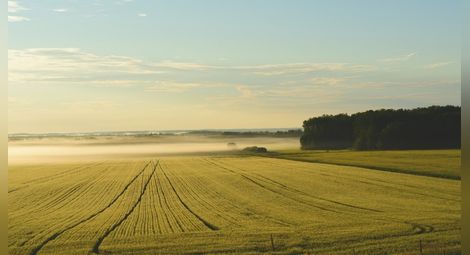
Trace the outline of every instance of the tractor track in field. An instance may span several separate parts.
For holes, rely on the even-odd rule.
[[[419,187],[415,187],[403,184],[397,183],[389,183],[385,181],[373,178],[363,177],[361,177],[365,180],[354,179],[356,178],[342,176],[341,178],[350,180],[355,181],[369,185],[380,187],[384,187],[398,191],[403,193],[407,193],[440,200],[458,202],[460,203],[462,201],[451,198],[445,198],[440,196],[429,194],[427,194],[415,191]],[[337,178],[336,176],[328,174],[322,174],[324,175],[333,178]],[[454,196],[455,195],[445,194],[450,196]],[[401,187],[406,187],[410,189],[403,188]],[[377,182],[379,183],[374,183]]]
[[[195,212],[183,199],[193,201],[194,196],[191,192],[198,196],[205,189],[189,189],[183,185],[192,186],[192,181],[186,181],[168,169],[163,167],[159,160],[147,162],[143,168],[135,176],[131,175],[127,178],[132,178],[114,198],[103,208],[77,222],[68,222],[70,225],[58,231],[51,235],[32,250],[29,254],[36,255],[42,251],[47,244],[57,239],[66,232],[99,216],[121,199],[133,184],[140,186],[133,197],[134,202],[127,206],[125,214],[120,214],[116,222],[109,224],[107,229],[103,228],[104,233],[96,240],[90,253],[99,254],[108,253],[104,247],[100,252],[100,247],[106,238],[112,234],[120,231],[131,222],[136,213],[140,213],[141,208],[144,204],[143,200],[154,190],[153,182],[157,183],[162,192],[161,203],[170,208],[167,198],[171,197],[177,199],[176,205],[181,209],[185,209],[204,225],[208,229],[212,231],[219,231],[219,227],[209,222]],[[204,161],[239,177],[265,190],[304,205],[322,210],[351,216],[358,215],[359,211],[352,210],[342,211],[346,207],[378,213],[369,215],[379,221],[395,222],[411,226],[411,231],[406,231],[401,235],[418,235],[441,231],[438,227],[436,231],[433,226],[408,221],[381,214],[383,211],[342,203],[337,201],[311,195],[306,192],[287,185],[274,179],[264,176],[265,172],[254,172],[231,165],[226,165],[215,159],[204,159]],[[193,223],[203,230],[203,226],[195,221],[188,213],[184,213],[184,219],[180,220],[170,209],[169,213],[175,218],[175,223],[167,222],[170,228],[179,227],[183,233],[186,220],[191,218]],[[199,212],[206,210],[207,206],[201,207],[197,206]],[[74,191],[73,187],[66,190],[65,195]],[[36,237],[46,237],[46,230],[43,235],[36,235]],[[369,182],[370,184],[383,186],[379,183]],[[318,204],[315,200],[319,200],[327,202]],[[340,205],[334,208],[329,203]],[[364,182],[374,181],[366,178]],[[162,182],[167,186],[163,190]],[[93,166],[80,168],[83,170]],[[26,240],[21,247],[30,240]],[[59,197],[49,203],[55,202]],[[348,175],[348,179],[354,179]],[[215,194],[221,194],[214,190]],[[392,187],[398,189],[401,187]]]
[[[185,232],[183,227],[178,219],[178,217],[171,208],[170,204],[168,202],[168,198],[167,200],[168,195],[169,194],[165,192],[161,181],[161,178],[158,178],[158,174],[157,177],[161,194],[162,201],[161,199],[160,202],[162,206],[162,208],[164,208],[163,205],[165,205],[168,210],[168,213],[173,217],[175,222],[179,229],[183,232]],[[166,216],[167,223],[170,228],[171,231],[175,233],[178,232],[174,230],[172,225],[169,220],[167,212],[165,212]],[[162,173],[163,173],[163,171],[161,165],[159,167]],[[159,198],[160,200],[160,195]]]
[[[102,164],[106,162],[104,161],[101,162],[88,164],[89,165],[75,167],[58,173],[47,176],[40,177],[35,179],[24,182],[20,184],[21,186],[14,189],[9,190],[8,193],[12,193],[27,187],[32,183],[46,181],[53,180],[53,179],[62,177],[62,176],[70,173],[87,169],[88,169]]]
[[[414,189],[420,189],[421,187],[399,183],[389,183],[385,181],[374,178],[368,177],[363,177],[364,179],[372,181],[380,182],[389,185],[381,185],[377,183],[373,183],[371,182],[358,180],[353,178],[349,178],[342,176],[341,178],[357,181],[367,184],[375,185],[380,187],[383,186],[397,190],[423,196],[430,197],[443,200],[449,200],[460,203],[461,201],[451,198],[446,198],[434,195],[426,194],[401,188],[400,187],[390,186],[390,184],[400,186],[406,187]],[[460,178],[450,178],[441,176],[437,176],[424,174],[410,173],[406,172],[392,171],[377,169],[365,166],[360,166],[344,164],[340,164],[323,162],[307,161],[288,158],[276,157],[263,156],[261,157],[273,158],[282,160],[303,162],[304,163],[308,163],[328,165],[332,165],[349,167],[360,168],[368,170],[376,170],[401,174],[406,174],[410,175],[427,177],[440,178],[452,180],[460,180]],[[335,178],[338,177],[333,175],[322,173],[323,175]],[[443,193],[450,196],[455,196],[455,194],[451,194]]]
[[[461,176],[457,176],[450,174],[444,174],[429,172],[418,172],[404,169],[400,169],[388,167],[384,167],[367,165],[367,166],[359,164],[349,163],[333,162],[320,160],[290,157],[271,155],[256,155],[260,157],[279,159],[284,160],[295,161],[307,163],[312,163],[332,165],[352,167],[362,168],[370,170],[388,172],[395,173],[412,175],[419,176],[423,176],[437,178],[453,180],[461,180]]]
[[[391,221],[405,224],[410,225],[412,229],[414,234],[419,234],[430,233],[434,231],[434,227],[430,225],[424,224],[420,224],[412,222],[406,221],[384,216],[386,217],[374,217],[378,220],[387,221],[385,222]],[[228,168],[210,160],[206,160],[207,162],[217,166],[226,170],[232,173],[240,175],[245,178],[249,180],[253,183],[270,191],[281,195],[284,197],[297,201],[297,200],[287,196],[275,190],[270,189],[263,185],[253,180],[241,173],[238,173],[232,169]],[[267,179],[283,187],[287,190],[291,188],[285,185],[276,181],[270,179],[266,177],[259,175],[259,176]],[[363,210],[365,209],[372,212],[379,213],[384,212],[382,211],[365,208],[358,208]],[[345,206],[356,207],[352,205],[349,205],[334,201],[330,201],[328,202],[339,203]],[[312,196],[301,191],[298,191],[302,194],[308,196]],[[332,211],[335,212],[348,214],[345,212]],[[314,206],[308,203],[302,203],[311,206]],[[292,189],[296,190],[293,187]]]
[[[43,203],[37,203],[36,200],[30,203],[34,205],[40,204],[38,206],[26,209],[25,207],[29,206],[31,204],[26,204],[22,205],[21,210],[23,210],[24,208],[23,215],[27,215],[33,212],[36,213],[41,213],[43,214],[51,211],[56,211],[70,204],[75,202],[79,199],[81,194],[85,193],[95,185],[97,180],[104,175],[106,175],[109,168],[107,168],[104,170],[99,172],[98,174],[88,178],[90,180],[82,180],[74,184],[70,187],[75,187],[74,192],[67,194],[62,194],[54,198],[50,198],[53,199]],[[65,200],[68,203],[64,203]],[[24,224],[28,224],[25,221]],[[26,197],[23,197],[24,200]]]
[[[157,174],[157,181],[156,179],[157,184],[157,188],[156,186],[157,191],[157,195],[160,207],[162,211],[162,215],[165,217],[162,217],[168,225],[168,227],[170,230],[170,232],[175,232],[173,229],[173,227],[169,219],[168,213],[164,209],[164,202],[163,198],[165,195],[164,191],[163,190],[163,186],[160,177],[159,179]],[[161,196],[160,194],[161,192]]]
[[[286,190],[296,193],[319,200],[320,200],[336,204],[343,206],[352,208],[357,209],[374,212],[383,212],[383,211],[375,209],[368,208],[354,205],[340,202],[333,200],[320,197],[312,195],[297,189],[293,188],[274,180],[269,178],[262,175],[257,174],[260,177],[257,179],[262,178],[279,186],[280,186]]]
[[[207,199],[199,194],[207,194],[211,192],[215,193],[220,199],[225,199],[226,203],[236,208],[232,202],[228,200],[221,194],[216,191],[212,190],[206,190],[200,188],[205,186],[197,177],[193,182],[189,182],[180,177],[175,175],[172,178],[170,173],[169,175],[174,181],[174,183],[178,182],[180,185],[176,184],[176,185],[182,189],[182,193],[187,195],[187,199],[190,200],[199,201],[200,205],[205,208],[205,210],[211,211],[213,213],[218,217],[228,222],[232,225],[241,226],[236,218],[230,215],[223,215],[225,211],[221,211],[217,206],[206,201]],[[160,165],[163,169],[164,164]]]
[[[305,201],[287,196],[281,192],[278,191],[270,188],[246,176],[247,175],[240,174],[241,176],[254,184],[264,189],[272,192],[299,203],[313,207],[319,209],[332,212],[339,213],[338,211],[315,205],[312,204]]]
[[[220,229],[216,226],[212,224],[197,214],[183,201],[173,185],[165,172],[161,166],[160,165],[160,169],[163,174],[167,180],[176,196],[182,205],[194,216],[199,220],[208,228],[213,231],[216,231]]]
[[[338,211],[330,209],[320,206],[309,203],[305,201],[288,196],[283,193],[278,191],[274,189],[272,189],[254,180],[246,175],[242,173],[239,173],[231,169],[214,162],[210,161],[206,161],[216,166],[232,173],[238,175],[252,183],[262,188],[271,192],[279,195],[283,197],[297,202],[311,207],[325,211],[327,211],[337,213],[343,213]]]
[[[354,205],[341,202],[317,196],[312,195],[305,192],[292,187],[290,187],[284,184],[279,182],[260,174],[252,174],[252,177],[262,181],[263,178],[265,182],[270,182],[288,191],[302,195],[315,199],[339,205],[352,208],[357,209],[374,212],[383,212],[383,211],[375,209],[368,208]],[[242,170],[245,171],[246,173],[246,170]],[[241,170],[243,169],[238,169]]]
[[[107,237],[117,228],[125,221],[127,220],[129,216],[133,213],[142,200],[142,198],[146,191],[149,183],[150,183],[150,181],[154,175],[159,164],[158,160],[157,163],[153,163],[151,160],[146,166],[144,169],[152,162],[154,166],[152,172],[149,177],[145,183],[139,196],[137,200],[127,213],[116,223],[114,224],[104,232],[104,234],[100,236],[93,246],[91,252],[97,254],[99,254],[99,247],[102,243],[106,237]]]
[[[363,177],[364,179],[381,183],[383,183],[382,187],[383,186],[403,192],[407,192],[413,194],[432,198],[441,200],[457,202],[459,203],[462,201],[452,198],[447,198],[435,195],[422,193],[416,191],[414,190],[419,190],[423,188],[421,187],[412,185],[408,185],[403,183],[389,183],[383,180],[367,177]],[[454,197],[455,197],[455,195],[441,192],[439,192],[439,193]],[[389,185],[393,185],[405,187],[406,188],[394,187],[396,186],[391,186]],[[377,187],[382,185],[377,183]],[[361,181],[365,183],[367,182],[365,181]],[[368,182],[366,183],[370,183],[372,182]]]
[[[228,198],[227,198],[221,193],[215,190],[210,190],[213,192],[220,198],[225,200],[227,204],[228,204],[240,212],[240,214],[245,215],[247,214],[254,215],[261,218],[266,219],[279,225],[285,227],[290,227],[294,225],[291,223],[286,222],[280,219],[274,218],[267,214],[260,214],[260,213],[253,210],[248,207],[241,207],[238,203],[234,203],[234,201]],[[207,159],[202,158],[204,159],[200,159],[205,163],[207,163],[211,164],[211,162]],[[236,223],[234,225],[241,226],[240,224]],[[217,182],[213,180],[212,180],[212,182]],[[197,194],[197,192],[193,191],[193,192]]]
[[[121,197],[136,180],[139,176],[143,174],[145,170],[151,162],[148,162],[138,174],[134,177],[133,178],[113,200],[100,210],[96,212],[88,217],[72,225],[57,232],[50,236],[39,245],[33,249],[30,253],[30,255],[35,255],[39,253],[45,245],[54,240],[67,231],[72,229],[94,218],[102,213],[107,209],[109,208]]]

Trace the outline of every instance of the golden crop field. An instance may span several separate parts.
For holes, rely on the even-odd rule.
[[[458,254],[460,250],[461,182],[457,180],[371,170],[363,168],[322,164],[252,156],[166,156],[160,158],[35,165],[14,165],[9,168],[9,248],[11,255],[62,254],[262,254],[435,254]]]
[[[326,163],[362,167],[379,170],[437,177],[455,179],[460,179],[461,151],[457,149],[425,150],[389,150],[381,151],[377,150],[373,151],[337,150],[310,150],[290,149],[270,153],[269,156],[274,157],[295,160],[318,163]]]

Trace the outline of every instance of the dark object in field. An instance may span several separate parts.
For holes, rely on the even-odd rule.
[[[264,153],[268,152],[266,151],[268,150],[264,147],[250,146],[252,147],[247,147],[242,150],[242,151],[247,152]]]
[[[237,148],[237,147],[236,143],[232,142],[228,142],[230,143],[227,143],[227,147],[232,150],[236,150]]]
[[[303,123],[304,132],[300,140],[302,149],[346,149],[351,148],[359,150],[415,149],[440,149],[461,148],[461,107],[455,106],[431,106],[426,108],[406,109],[389,109],[373,110],[352,114],[325,115],[307,120]]]

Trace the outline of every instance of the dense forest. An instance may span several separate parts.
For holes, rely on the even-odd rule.
[[[406,109],[389,109],[373,110],[352,114],[325,115],[307,120],[303,123],[304,132],[300,140],[302,149],[345,149],[350,148],[360,150],[403,149],[427,149],[450,148],[460,148],[461,140],[461,108],[457,106],[431,106],[426,108]]]

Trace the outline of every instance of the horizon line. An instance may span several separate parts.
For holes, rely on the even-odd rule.
[[[82,134],[105,133],[143,133],[148,132],[146,133],[154,132],[158,133],[159,132],[175,132],[206,131],[234,131],[238,130],[243,131],[257,130],[261,131],[266,130],[293,130],[304,129],[301,127],[278,127],[274,128],[213,128],[191,129],[174,129],[152,130],[121,130],[109,131],[111,130],[103,131],[74,131],[68,132],[64,131],[54,132],[18,132],[8,133],[8,136],[13,135],[42,135],[63,134],[63,135],[70,134]]]

